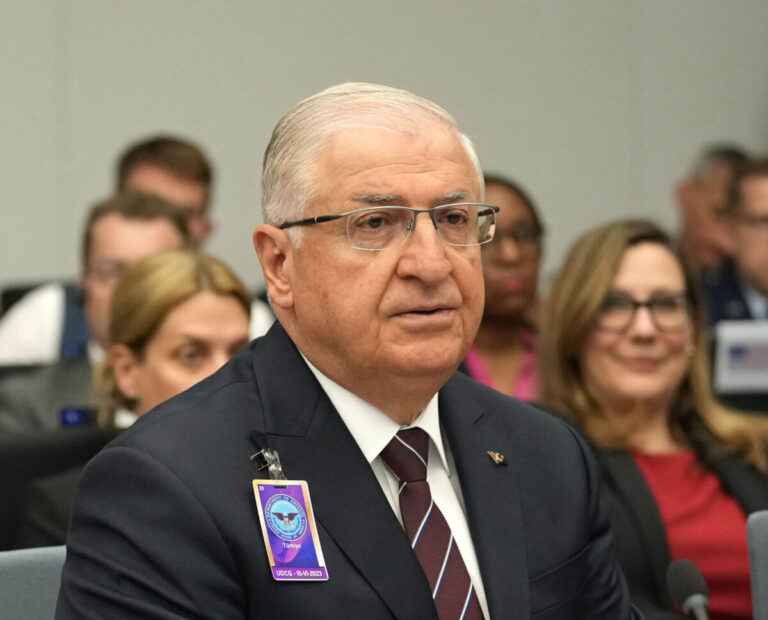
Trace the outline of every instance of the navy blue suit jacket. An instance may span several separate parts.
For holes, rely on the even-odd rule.
[[[713,325],[721,321],[732,320],[748,320],[752,318],[748,305],[740,286],[735,264],[732,259],[728,258],[718,267],[707,271],[702,277],[702,292],[709,325]]]
[[[254,341],[215,375],[147,414],[100,453],[84,470],[75,504],[56,618],[278,618],[303,619],[346,618],[427,620],[437,618],[428,585],[405,534],[357,444],[281,326],[277,323],[265,337]],[[630,618],[626,584],[614,558],[610,530],[599,507],[597,478],[587,447],[574,431],[561,422],[458,374],[439,393],[440,422],[453,453],[492,618],[509,619]],[[266,444],[279,452],[286,477],[308,481],[329,576],[328,582],[275,582],[270,573],[250,481],[262,476],[248,458]],[[490,449],[506,455],[509,465],[496,465],[486,453]]]

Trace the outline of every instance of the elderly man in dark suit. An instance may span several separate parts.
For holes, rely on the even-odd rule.
[[[618,619],[631,617],[625,583],[614,559],[610,530],[600,510],[595,472],[583,442],[563,424],[455,372],[474,337],[482,313],[483,291],[480,246],[493,238],[496,208],[483,204],[482,175],[472,146],[449,114],[431,102],[404,91],[370,84],[343,84],[298,103],[277,125],[266,153],[263,178],[264,224],[255,228],[254,239],[278,323],[213,376],[149,413],[92,461],[82,476],[70,533],[56,618],[393,618]],[[306,528],[322,551],[327,580],[279,581],[260,521],[252,480],[268,478],[255,455],[278,457],[286,478],[307,482],[317,526]],[[292,529],[295,512],[280,508],[277,529]]]

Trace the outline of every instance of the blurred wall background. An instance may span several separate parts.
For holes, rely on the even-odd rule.
[[[128,143],[154,132],[175,132],[199,142],[214,160],[217,176],[212,214],[217,227],[208,249],[231,264],[250,286],[263,282],[249,236],[259,219],[260,160],[275,122],[294,102],[331,84],[350,80],[373,81],[410,89],[447,107],[475,142],[485,168],[510,175],[522,182],[539,202],[547,225],[545,273],[553,271],[572,240],[583,230],[609,218],[630,215],[652,216],[671,228],[677,224],[671,191],[703,143],[729,139],[756,150],[768,150],[768,4],[763,0],[718,1],[714,0],[526,0],[387,0],[33,0],[0,0],[0,283],[77,275],[81,225],[88,207],[111,192],[115,155]]]

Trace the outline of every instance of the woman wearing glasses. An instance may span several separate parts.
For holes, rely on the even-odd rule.
[[[483,318],[473,345],[464,361],[462,369],[473,378],[512,396],[529,401],[535,399],[538,393],[538,380],[536,346],[536,313],[538,276],[541,253],[540,241],[543,229],[533,202],[519,185],[502,177],[485,175],[485,202],[501,206],[496,218],[496,232],[493,240],[482,247],[482,256],[485,285],[485,304]]]
[[[584,235],[570,251],[555,281],[544,314],[541,343],[542,397],[549,406],[568,414],[593,447],[601,473],[603,502],[614,530],[617,554],[626,574],[634,603],[650,618],[675,617],[665,582],[666,567],[674,560],[687,557],[700,567],[709,586],[711,618],[752,618],[745,522],[748,513],[768,508],[767,452],[768,422],[723,409],[711,395],[702,308],[691,279],[673,250],[669,237],[651,222],[628,220],[607,224]]]

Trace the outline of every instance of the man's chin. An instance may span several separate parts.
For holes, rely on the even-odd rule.
[[[393,373],[403,378],[423,378],[432,377],[445,380],[457,369],[466,354],[463,348],[441,349],[436,347],[422,346],[424,347],[411,347],[411,349],[392,356],[392,362],[391,366]]]

